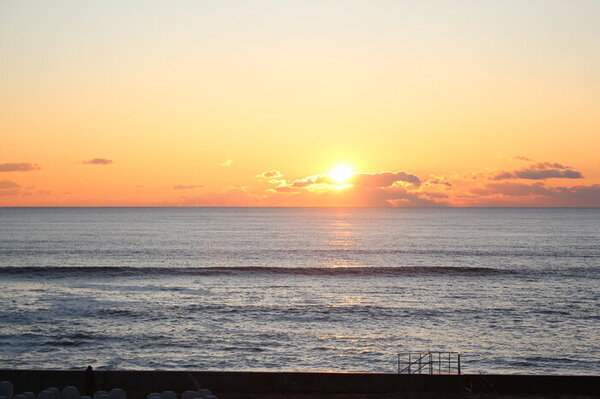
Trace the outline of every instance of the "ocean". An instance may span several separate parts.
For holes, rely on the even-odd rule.
[[[0,368],[81,369],[90,364],[97,369],[247,370],[396,372],[398,352],[460,351],[463,373],[504,373],[600,375],[600,208],[586,209],[527,208],[411,209],[217,208],[0,208]]]

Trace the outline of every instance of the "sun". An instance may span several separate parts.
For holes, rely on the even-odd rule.
[[[336,167],[328,173],[328,176],[334,181],[339,184],[346,183],[355,173],[351,166],[345,165],[341,165]]]

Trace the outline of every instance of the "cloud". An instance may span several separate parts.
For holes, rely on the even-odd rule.
[[[404,193],[395,195],[395,197],[388,200],[389,204],[394,207],[445,207],[449,205],[444,202],[437,201],[433,198],[429,198],[428,196],[419,195],[414,193]]]
[[[285,186],[287,182],[283,179],[283,175],[280,171],[276,170],[267,170],[269,171],[264,171],[255,176],[264,181],[266,180],[269,184],[271,184],[279,186]]]
[[[218,192],[213,192],[191,197],[185,197],[180,200],[179,205],[186,206],[228,207],[236,207],[259,206],[263,205],[259,197],[248,192],[247,187],[235,186],[237,187],[228,187]]]
[[[12,181],[7,180],[4,180],[0,181],[0,188],[1,190],[10,189],[20,188],[21,186],[18,184]]]
[[[0,181],[0,196],[9,196],[22,194],[22,186],[12,181],[7,180],[4,180]]]
[[[523,196],[532,196],[530,195],[540,196],[549,195],[550,191],[541,183],[532,184],[518,183],[490,183],[483,187],[475,188],[471,190],[472,193],[480,196],[501,195],[514,197]]]
[[[234,161],[230,159],[228,160],[223,161],[225,162],[220,163],[220,166],[227,167],[231,166],[232,165]]]
[[[424,184],[431,185],[442,185],[448,187],[452,187],[453,185],[449,182],[443,179],[434,177],[434,178],[428,180],[424,182]]]
[[[567,188],[568,187],[558,187],[551,190],[553,193],[552,198],[557,201],[555,206],[568,206],[591,207],[600,207],[600,184],[594,184],[596,185],[585,186],[581,185]]]
[[[278,206],[362,206],[383,207],[387,206],[410,207],[482,206],[600,206],[600,185],[554,186],[544,183],[549,179],[557,178],[566,179],[582,179],[583,175],[572,167],[556,162],[536,162],[521,156],[519,160],[526,163],[522,168],[491,174],[487,172],[480,172],[467,175],[438,176],[432,175],[428,180],[423,180],[416,175],[405,171],[384,171],[364,173],[357,173],[342,185],[334,181],[326,174],[309,176],[287,181],[279,171],[271,173],[264,172],[258,176],[264,178],[277,177],[268,181],[274,185],[268,190],[264,202]]]
[[[113,163],[113,161],[109,159],[101,158],[95,158],[85,161],[83,161],[84,164],[95,165],[109,165]]]
[[[507,183],[490,183],[480,188],[476,188],[470,191],[476,195],[473,199],[473,205],[500,206],[550,206],[557,207],[561,206],[570,207],[596,207],[600,206],[600,184],[591,185],[587,186],[581,185],[570,187],[558,186],[560,187],[548,187],[544,184],[540,182],[531,184],[506,182]]]
[[[289,183],[281,179],[275,181],[282,187],[287,187],[293,189],[302,189],[315,190],[335,188],[341,188],[341,186],[351,186],[355,189],[372,189],[392,187],[392,186],[407,183],[416,186],[420,186],[421,180],[415,175],[401,171],[397,172],[381,171],[383,172],[363,173],[355,173],[346,183],[341,184],[333,179],[327,174],[310,176],[303,178],[294,180]]]
[[[291,183],[289,187],[292,188],[303,188],[307,187],[321,183],[330,182],[329,179],[324,180],[320,182],[320,177],[311,177],[304,179],[296,180]]]
[[[267,198],[267,202],[282,206],[349,206],[372,207],[407,206],[446,206],[446,194],[432,190],[428,192],[422,189],[422,181],[418,176],[404,171],[391,172],[387,171],[365,173],[356,173],[343,184],[335,181],[327,174],[309,176],[291,181],[284,180],[279,172],[258,175],[265,178],[277,176],[279,178],[269,181],[276,186],[268,190],[271,196]]]
[[[172,189],[183,190],[199,188],[203,188],[206,186],[202,185],[176,185],[172,187],[174,188]]]
[[[2,163],[4,164],[0,164],[0,172],[15,172],[19,171],[20,172],[38,170],[40,169],[39,165],[30,163]]]
[[[49,190],[36,190],[34,186],[24,187],[17,183],[9,180],[2,180],[0,183],[0,196],[26,196],[37,195],[48,195],[53,192]]]
[[[385,207],[430,207],[447,206],[445,199],[445,194],[439,193],[431,193],[425,192],[413,186],[406,186],[392,185],[385,188],[366,189],[359,187],[356,191],[356,195],[365,201],[366,206]]]
[[[557,162],[537,162],[524,157],[508,161],[519,165],[513,169],[492,172],[488,169],[467,173],[458,173],[438,176],[432,175],[425,179],[407,171],[379,171],[355,173],[344,183],[337,182],[328,174],[299,176],[295,179],[286,178],[278,169],[266,170],[256,175],[256,186],[233,186],[218,188],[196,184],[179,184],[172,186],[171,197],[161,205],[198,206],[254,206],[347,207],[434,207],[457,206],[531,206],[600,207],[600,185],[597,180],[590,180],[590,184],[583,184],[583,175],[573,167]],[[0,180],[0,192],[4,203],[19,201],[18,197],[29,196],[34,200],[43,196],[57,194],[31,186],[23,186],[11,180]],[[105,165],[113,161],[101,159],[94,159],[86,163]],[[18,164],[2,164],[5,170],[25,170],[27,167],[5,167]]]
[[[527,157],[521,156],[515,156],[514,158],[515,160],[528,161],[533,161],[533,160]]]
[[[261,174],[256,175],[256,177],[264,179],[278,179],[284,176],[282,174],[280,171],[276,170],[268,170],[270,171],[266,171],[259,173]]]
[[[516,178],[536,180],[540,180],[552,178],[561,178],[576,179],[583,178],[583,176],[580,172],[571,170],[544,169],[545,170],[523,170],[514,172]]]
[[[520,160],[531,162],[528,166],[517,170],[499,172],[491,177],[492,180],[506,180],[515,179],[538,180],[543,180],[552,178],[575,179],[583,178],[583,175],[579,172],[572,169],[568,166],[563,165],[559,163],[543,162],[535,163],[523,157],[519,157]]]
[[[418,186],[421,184],[421,180],[415,175],[403,171],[395,172],[386,172],[366,173],[360,173],[355,175],[352,181],[353,184],[365,188],[389,187],[399,182],[406,182]]]
[[[274,188],[274,190],[278,192],[298,192],[298,190],[296,188],[287,186],[279,186]]]

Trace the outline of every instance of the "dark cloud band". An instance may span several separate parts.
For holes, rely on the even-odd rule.
[[[39,165],[30,163],[2,163],[4,164],[0,164],[0,172],[22,172],[29,171],[38,170],[40,169]]]

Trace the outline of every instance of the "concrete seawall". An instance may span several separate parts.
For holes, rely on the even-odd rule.
[[[180,392],[206,387],[223,398],[232,397],[270,395],[343,394],[378,395],[393,394],[428,394],[432,397],[448,394],[459,396],[467,396],[476,394],[565,396],[600,397],[600,376],[541,376],[519,375],[422,375],[359,373],[258,372],[174,371],[116,371],[103,370],[94,372],[95,390],[109,390],[114,387],[123,388],[131,399],[142,398],[148,393],[169,390]],[[72,384],[84,391],[84,371],[58,370],[0,370],[0,380],[11,380],[15,386],[15,392],[31,391],[38,392],[50,386],[61,388]]]

